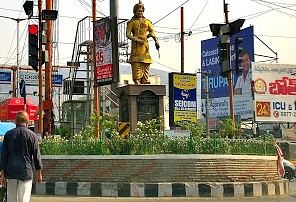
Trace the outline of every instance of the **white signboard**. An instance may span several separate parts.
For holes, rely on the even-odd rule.
[[[164,134],[172,138],[175,137],[190,137],[190,131],[188,130],[166,130],[165,129]]]
[[[29,86],[39,86],[39,74],[38,72],[26,71],[20,71],[20,80],[22,79],[24,80],[26,85]],[[55,87],[62,87],[62,83],[63,77],[62,75],[52,74],[52,83],[54,86]],[[45,86],[45,75],[46,74],[42,73],[42,85]]]
[[[26,71],[22,71],[18,72],[20,73],[20,79],[23,79],[25,81],[26,85],[34,86],[38,86],[39,84],[39,74],[38,72]],[[45,76],[43,72],[42,74],[42,83],[43,87],[45,83]]]
[[[254,82],[254,90],[255,102],[254,100],[255,108],[255,115],[256,121],[281,122],[296,122],[296,65],[274,64],[270,64],[252,63],[253,70],[252,75],[252,79]]]

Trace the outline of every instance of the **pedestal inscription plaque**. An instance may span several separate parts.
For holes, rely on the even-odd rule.
[[[158,96],[154,93],[151,91],[144,91],[137,97],[137,101],[138,121],[143,122],[144,122],[147,120],[149,120],[157,118],[159,115],[159,103]]]

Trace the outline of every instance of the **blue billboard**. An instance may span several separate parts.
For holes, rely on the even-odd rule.
[[[187,121],[196,123],[197,119],[197,111],[196,88],[196,74],[180,73],[169,73],[169,115],[170,119],[169,120],[171,127],[178,125],[176,123],[180,121]]]
[[[62,87],[63,79],[63,75],[57,75],[53,74],[52,77],[52,83],[54,87]]]
[[[228,79],[223,77],[220,75],[221,69],[219,62],[219,51],[218,44],[220,40],[220,36],[212,39],[205,40],[201,42],[201,67],[202,72],[207,71],[209,74],[208,84],[210,96],[210,117],[214,117],[229,116],[230,113],[229,108],[229,96]],[[231,54],[231,63],[233,79],[233,89],[235,89],[234,102],[235,107],[234,111],[235,115],[240,115],[242,119],[247,119],[253,117],[253,110],[251,89],[251,67],[249,67],[250,70],[247,72],[248,76],[243,78],[239,78],[240,75],[237,76],[235,70],[235,40],[237,37],[244,38],[240,45],[249,56],[249,60],[248,65],[254,60],[254,35],[253,26],[250,27],[243,29],[238,33],[231,36],[230,44]],[[205,79],[202,74],[201,81],[201,96],[202,100],[201,107],[201,113],[205,113]],[[247,78],[248,79],[246,87],[242,86],[243,81]],[[241,93],[243,92],[247,92],[248,89],[248,93]]]
[[[1,70],[0,75],[0,84],[11,84],[11,72],[2,72]]]

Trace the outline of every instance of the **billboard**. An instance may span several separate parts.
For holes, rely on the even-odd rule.
[[[255,116],[255,120],[258,122],[296,122],[296,65],[276,64],[269,64],[253,63],[252,65],[253,67],[252,78],[254,82]]]
[[[221,68],[219,64],[219,51],[218,44],[220,40],[220,37],[209,39],[201,42],[201,67],[202,72],[208,72],[208,84],[210,96],[209,107],[209,117],[221,117],[230,115],[230,111],[228,79],[224,78],[220,75]],[[235,68],[235,38],[240,37],[244,39],[240,45],[245,51],[244,55],[248,56],[249,65],[251,65],[250,61],[254,61],[254,45],[253,26],[243,29],[238,33],[231,36],[230,45],[231,53],[232,79],[233,77],[232,83],[234,91],[234,114],[238,116],[242,119],[253,119],[253,100],[251,90],[251,66],[248,67],[249,70],[243,75],[236,75]],[[205,100],[206,95],[205,92],[205,76],[201,75],[201,108],[200,110],[201,114],[206,113]]]
[[[39,74],[38,72],[28,71],[19,71],[20,75],[20,81],[22,78],[25,82],[27,87],[28,86],[39,86]],[[62,85],[63,75],[52,74],[52,83],[54,87],[62,87]],[[42,84],[44,87],[45,83],[45,76],[43,72],[42,77]]]
[[[1,71],[0,74],[0,84],[11,84],[11,72],[9,71],[10,72]]]
[[[178,73],[169,73],[169,115],[170,119],[169,120],[169,124],[172,128],[172,126],[176,126],[176,122],[180,121],[184,121],[197,122],[197,102],[196,97],[197,99],[196,92],[196,74]]]
[[[96,21],[95,26],[95,33],[96,55],[96,72],[95,70],[96,76],[96,80],[99,86],[100,85],[104,85],[111,84],[113,81],[113,74],[112,53],[111,32],[110,27],[111,29],[111,19],[107,17]]]

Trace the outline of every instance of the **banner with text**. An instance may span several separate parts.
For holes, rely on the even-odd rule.
[[[100,85],[104,85],[111,84],[113,81],[113,74],[112,53],[111,31],[110,29],[111,27],[111,22],[110,18],[107,17],[96,21],[95,26],[95,33],[96,55],[96,80],[99,86]]]
[[[7,72],[1,71],[0,74],[0,84],[11,84],[11,72]]]
[[[251,61],[254,61],[254,35],[253,26],[241,30],[238,34],[231,35],[230,45],[231,55],[232,76],[233,80],[232,81],[234,92],[234,114],[239,116],[243,119],[253,119],[253,101],[251,89]],[[220,72],[221,72],[221,68],[219,64],[219,51],[218,44],[220,40],[220,37],[216,37],[201,42],[201,68],[202,72],[209,72],[208,83],[210,96],[209,109],[209,117],[220,117],[229,116],[230,114],[229,94],[228,79],[221,77]],[[249,66],[245,68],[245,73],[237,76],[235,70],[235,40],[237,37],[244,38],[240,46],[245,50],[244,55],[248,56]],[[205,101],[205,78],[202,73],[201,80],[201,106],[200,113],[202,114],[206,112]]]
[[[255,115],[256,121],[263,122],[296,122],[296,65],[278,64],[272,64],[252,63],[253,68],[252,77],[254,84],[255,108]]]
[[[20,79],[23,79],[25,82],[27,86],[39,86],[39,74],[38,72],[26,71],[20,71]],[[52,83],[53,87],[62,87],[62,83],[63,77],[62,75],[53,74],[52,77]],[[46,75],[42,74],[42,84],[44,87],[45,83],[45,76]]]
[[[196,80],[196,74],[174,73],[169,73],[169,108],[170,126],[176,126],[176,122],[180,121],[184,121],[197,122],[197,113]]]

